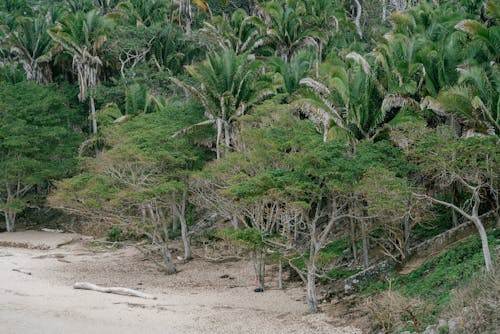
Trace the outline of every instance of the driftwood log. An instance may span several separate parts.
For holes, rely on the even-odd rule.
[[[102,287],[91,283],[85,282],[78,282],[73,285],[73,289],[77,289],[90,290],[105,293],[110,293],[129,296],[138,297],[146,299],[157,299],[157,297],[135,290],[127,288],[121,287]]]

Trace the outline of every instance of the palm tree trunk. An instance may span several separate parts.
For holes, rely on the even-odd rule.
[[[218,118],[216,120],[217,133],[216,146],[216,157],[218,161],[221,157],[220,144],[221,143],[222,131],[223,124],[222,123],[222,119]]]
[[[356,5],[356,13],[355,22],[356,30],[360,38],[364,37],[363,36],[361,25],[360,21],[362,13],[362,8],[361,4],[359,0],[354,0],[354,1]]]
[[[90,111],[92,123],[92,130],[93,134],[97,134],[97,121],[96,114],[94,97],[92,96],[90,96]]]

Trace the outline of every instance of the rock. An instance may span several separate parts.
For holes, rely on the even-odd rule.
[[[437,326],[438,333],[448,333],[449,331],[448,326],[448,322],[446,320],[442,319],[440,319]]]
[[[459,332],[459,327],[456,321],[452,320],[449,320],[448,323],[448,333],[451,334],[455,334]]]
[[[403,331],[405,332],[401,332],[400,334],[413,334],[409,331]]]
[[[438,330],[437,330],[435,325],[431,325],[426,328],[426,330],[422,333],[425,334],[439,334]]]

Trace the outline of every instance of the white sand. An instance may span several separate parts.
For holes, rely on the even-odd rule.
[[[299,288],[283,291],[272,288],[264,293],[253,293],[251,266],[247,262],[240,262],[213,265],[200,260],[195,260],[186,265],[179,265],[180,273],[169,277],[161,274],[151,262],[143,260],[143,256],[133,248],[98,252],[84,246],[80,241],[50,250],[0,247],[0,334],[59,333],[193,333],[284,333],[347,334],[362,333],[354,328],[340,328],[335,326],[335,320],[328,318],[325,314],[305,315],[306,306],[303,300],[303,291]],[[158,300],[151,300],[73,289],[71,285],[77,281],[86,281],[105,286],[121,286],[140,290],[157,296]],[[30,238],[18,241],[26,244],[39,243],[43,235],[30,233]],[[51,240],[58,243],[54,236],[50,236]]]

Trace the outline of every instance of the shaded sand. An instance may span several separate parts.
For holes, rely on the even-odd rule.
[[[79,235],[71,233],[56,233],[41,231],[20,231],[22,232],[8,233],[0,233],[0,247],[18,247],[34,249],[54,249],[78,240],[81,239]]]
[[[2,334],[27,333],[197,333],[311,333],[348,334],[361,332],[353,328],[335,326],[335,321],[324,314],[305,315],[304,291],[299,287],[283,291],[272,288],[274,282],[270,281],[270,289],[264,293],[253,293],[253,276],[250,263],[243,261],[221,264],[213,264],[200,260],[195,260],[185,265],[178,264],[179,273],[172,276],[163,275],[132,246],[112,251],[89,247],[79,241],[53,250],[0,247],[0,321]],[[155,295],[159,299],[153,300],[71,289],[75,281],[86,281],[105,286],[121,286],[136,289]],[[43,244],[46,235],[31,233],[29,238],[18,242]],[[67,238],[58,234],[47,239]]]

